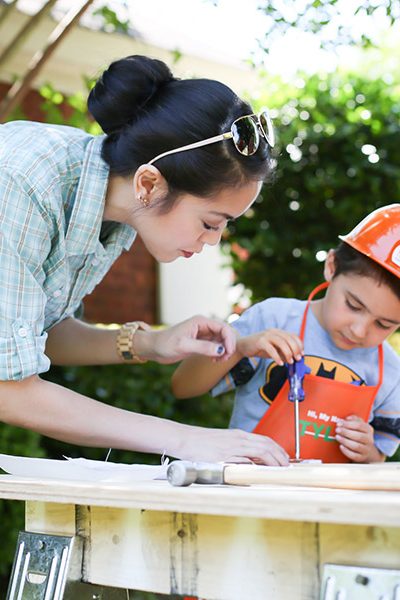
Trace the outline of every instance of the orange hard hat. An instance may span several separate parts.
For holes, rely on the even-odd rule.
[[[351,246],[355,249],[378,263],[384,268],[390,271],[398,277],[400,277],[400,204],[391,204],[377,209],[364,218],[351,232],[346,235],[339,235],[340,239]]]

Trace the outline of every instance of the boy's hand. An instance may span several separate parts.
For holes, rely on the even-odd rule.
[[[351,415],[345,419],[338,422],[336,429],[336,440],[339,442],[342,453],[353,462],[360,463],[383,462],[386,458],[376,447],[374,443],[374,430],[372,426],[364,421],[359,417],[355,415]]]
[[[301,340],[297,335],[278,329],[269,329],[237,339],[237,349],[242,356],[251,357],[256,356],[264,358],[271,358],[279,365],[283,365],[284,362],[291,363],[302,358],[303,354],[303,344]]]

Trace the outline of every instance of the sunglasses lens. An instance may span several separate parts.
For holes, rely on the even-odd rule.
[[[270,117],[267,111],[263,111],[259,116],[259,121],[262,132],[270,147],[273,148],[275,144],[275,135],[273,125]]]
[[[248,156],[252,155],[257,151],[259,144],[259,134],[257,126],[253,119],[247,116],[245,116],[237,119],[232,125],[231,130],[233,138],[233,141],[237,150],[243,155]]]

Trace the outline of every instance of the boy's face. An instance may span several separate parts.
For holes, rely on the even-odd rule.
[[[400,300],[386,284],[380,283],[373,278],[359,275],[354,273],[341,274],[334,278],[334,254],[331,250],[326,261],[324,273],[326,279],[330,284],[324,299],[316,303],[314,312],[321,324],[329,334],[332,340],[338,348],[345,350],[373,347],[381,343],[400,326]]]

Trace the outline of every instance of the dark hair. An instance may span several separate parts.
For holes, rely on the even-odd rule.
[[[341,242],[335,250],[335,269],[334,278],[341,274],[349,274],[353,273],[359,275],[372,278],[380,284],[387,285],[396,296],[400,299],[400,278],[395,275],[375,261],[357,250],[345,242]]]
[[[229,131],[230,125],[236,118],[253,112],[251,106],[242,100],[227,86],[217,81],[206,79],[176,79],[163,61],[141,56],[129,56],[112,63],[99,79],[89,95],[88,106],[91,113],[107,135],[103,144],[103,158],[109,166],[111,172],[124,176],[132,175],[140,165],[149,161],[163,152]],[[156,165],[168,183],[170,200],[184,192],[195,195],[206,197],[224,187],[240,185],[255,180],[265,180],[272,174],[274,162],[270,155],[268,143],[262,138],[257,152],[250,157],[243,156],[235,149],[232,140],[225,141],[167,156],[157,161]]]

